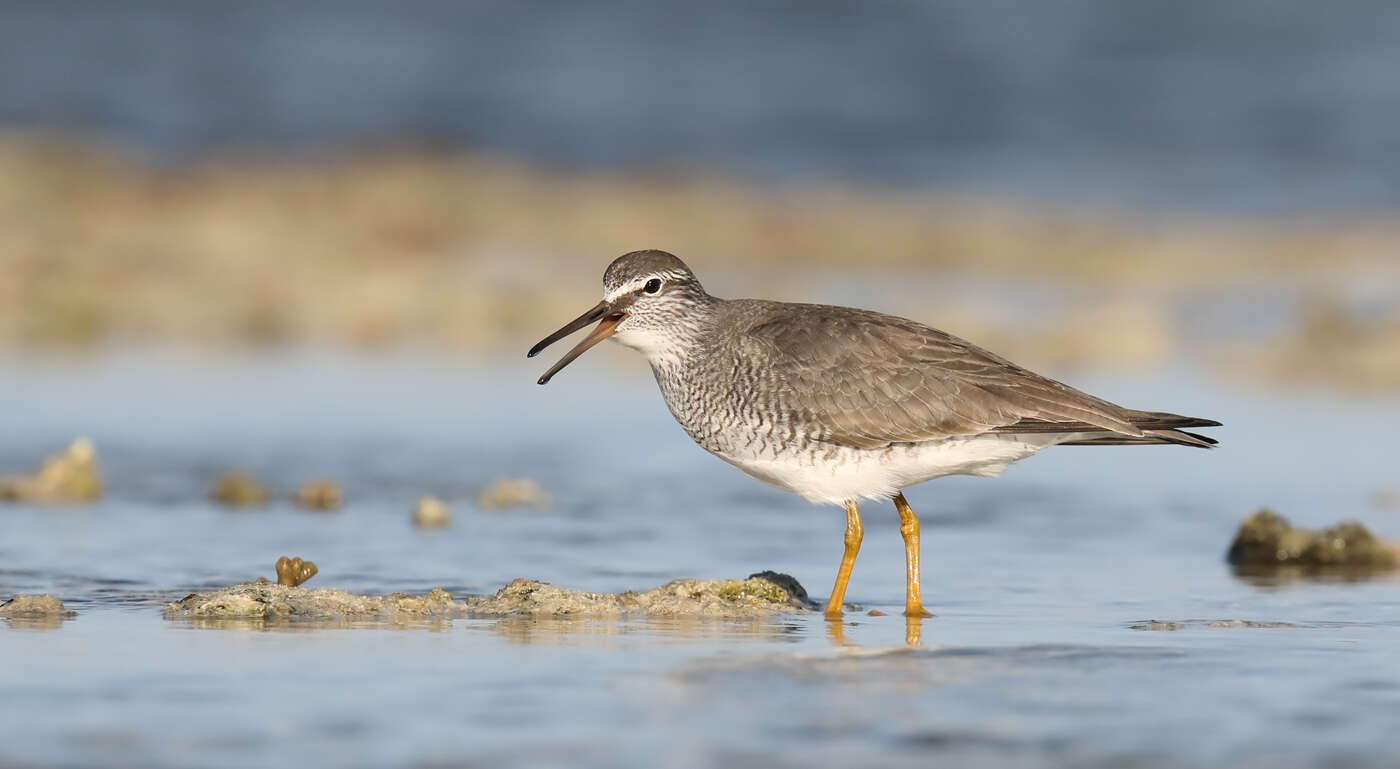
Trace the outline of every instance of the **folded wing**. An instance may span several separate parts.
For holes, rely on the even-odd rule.
[[[955,336],[897,317],[862,310],[816,305],[783,305],[782,316],[759,320],[738,337],[739,354],[761,356],[766,375],[775,379],[780,419],[819,428],[821,440],[864,449],[988,433],[1086,433],[1075,443],[1175,443],[1209,446],[1214,440],[1180,431],[1179,427],[1212,426],[1215,422],[1169,414],[1126,409],[1030,371]]]

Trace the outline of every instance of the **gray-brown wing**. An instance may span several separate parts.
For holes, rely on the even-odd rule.
[[[822,440],[863,448],[877,448],[894,443],[923,441],[997,431],[1014,431],[1018,422],[1061,423],[1133,436],[1144,434],[1127,419],[1126,410],[1029,371],[954,336],[902,318],[854,309],[813,305],[784,305],[782,312],[757,322],[736,338],[740,354],[760,356],[775,388],[779,420],[816,427]]]

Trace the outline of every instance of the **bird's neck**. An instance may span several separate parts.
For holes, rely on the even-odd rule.
[[[692,304],[661,327],[635,331],[618,340],[643,354],[656,371],[681,371],[698,358],[715,321],[721,300],[705,294],[695,298]]]

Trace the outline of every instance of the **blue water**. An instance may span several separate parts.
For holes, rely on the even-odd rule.
[[[1400,537],[1400,512],[1371,504],[1374,492],[1396,489],[1392,457],[1357,437],[1400,418],[1400,402],[1267,391],[1213,379],[1192,369],[1074,376],[1072,382],[1127,404],[1220,417],[1220,450],[1067,448],[1043,452],[996,480],[944,478],[908,492],[924,523],[925,600],[937,616],[909,628],[901,615],[904,565],[894,510],[866,505],[866,539],[847,598],[888,616],[853,612],[837,627],[814,615],[743,621],[458,620],[393,627],[339,623],[280,626],[164,620],[159,606],[192,591],[271,573],[277,555],[304,555],[321,566],[313,584],[378,594],[443,585],[458,593],[491,591],[519,575],[591,590],[644,589],[678,577],[731,577],[769,568],[794,574],[816,597],[826,596],[841,551],[842,514],[755,483],[694,447],[669,418],[641,361],[609,345],[589,354],[544,388],[532,384],[544,363],[416,352],[360,355],[301,349],[218,356],[134,348],[68,359],[8,352],[0,361],[0,398],[12,416],[0,436],[0,469],[27,469],[80,433],[95,438],[110,493],[91,508],[0,507],[0,594],[53,592],[79,615],[49,624],[0,620],[0,767],[230,767],[286,760],[309,766],[775,766],[1391,766],[1400,743],[1393,728],[1400,692],[1400,581],[1250,583],[1232,576],[1221,556],[1240,519],[1264,503],[1308,526],[1360,517],[1386,537]],[[242,466],[285,493],[313,474],[341,479],[348,501],[340,513],[305,513],[282,501],[259,511],[226,511],[206,499],[214,476]],[[475,492],[500,475],[532,476],[556,497],[549,510],[479,510]],[[445,498],[456,514],[451,529],[421,532],[408,523],[412,503],[428,492]],[[1242,619],[1287,626],[1138,630],[1147,620]]]
[[[1069,0],[1046,2],[715,2],[696,4],[477,2],[343,0],[335,3],[12,0],[0,5],[0,127],[82,134],[175,158],[231,146],[314,153],[414,141],[516,155],[558,166],[611,169],[700,168],[770,181],[858,181],[1151,209],[1285,213],[1396,210],[1400,194],[1400,5],[1382,0],[1343,3]]]

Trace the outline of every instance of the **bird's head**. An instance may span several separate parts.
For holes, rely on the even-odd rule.
[[[539,384],[545,384],[560,370],[600,341],[609,338],[640,351],[654,362],[676,353],[676,348],[694,324],[697,311],[711,300],[689,267],[677,257],[664,251],[646,250],[627,253],[614,260],[604,272],[602,301],[534,346],[527,355],[532,358],[549,345],[595,322],[597,326],[539,379]]]

